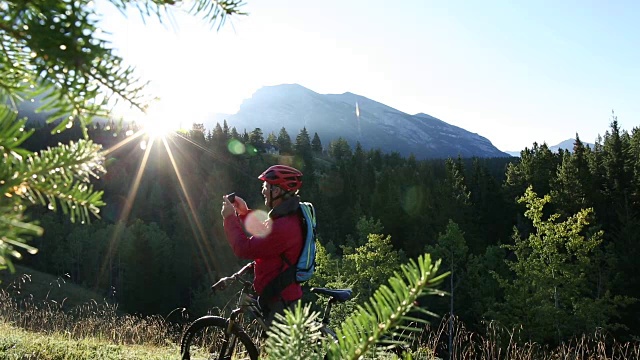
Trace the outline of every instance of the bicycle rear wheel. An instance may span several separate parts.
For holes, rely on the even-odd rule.
[[[194,321],[186,331],[182,338],[181,345],[181,355],[183,360],[207,359],[228,360],[257,360],[259,352],[248,335],[236,323],[232,328],[230,334],[225,334],[229,324],[227,319],[215,316],[204,316]]]

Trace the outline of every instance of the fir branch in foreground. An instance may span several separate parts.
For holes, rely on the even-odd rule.
[[[99,178],[106,171],[102,165],[104,158],[100,151],[102,146],[82,139],[77,142],[71,142],[67,145],[61,144],[56,147],[47,149],[27,157],[25,162],[21,163],[18,171],[22,174],[20,187],[24,187],[20,195],[32,203],[39,203],[48,207],[52,210],[56,210],[58,203],[65,214],[69,214],[73,223],[78,217],[82,222],[90,220],[89,213],[98,216],[99,211],[98,207],[104,205],[102,199],[103,191],[94,191],[92,186],[88,183],[91,177]]]
[[[415,301],[420,297],[426,295],[442,295],[446,293],[432,288],[443,282],[442,281],[450,272],[435,276],[440,264],[440,260],[433,264],[429,253],[419,257],[416,261],[412,260],[407,264],[401,266],[402,274],[397,272],[389,281],[390,286],[382,285],[364,306],[359,306],[355,313],[348,318],[336,332],[338,336],[338,343],[332,343],[328,354],[330,359],[359,359],[377,344],[385,343],[384,338],[407,322],[427,322],[423,319],[411,318],[406,314],[416,309],[427,315],[434,316],[436,315],[423,309],[415,308]],[[400,339],[391,340],[386,343],[402,343],[401,339],[405,335],[393,334],[400,336]],[[407,324],[402,330],[418,330]]]
[[[430,254],[426,254],[401,266],[401,273],[397,272],[389,280],[389,286],[383,285],[374,294],[365,306],[361,306],[345,321],[337,332],[337,342],[332,338],[324,338],[320,343],[318,312],[311,313],[308,307],[297,306],[294,312],[285,311],[285,316],[277,316],[270,330],[265,350],[269,359],[287,360],[308,359],[323,359],[323,349],[328,349],[327,359],[361,359],[378,345],[387,345],[387,349],[394,346],[405,345],[409,336],[402,333],[395,333],[396,329],[409,333],[421,331],[412,324],[425,323],[426,319],[419,319],[408,316],[409,311],[417,311],[429,316],[437,316],[424,309],[416,308],[415,301],[420,297],[426,295],[442,295],[446,293],[432,288],[442,282],[449,272],[436,276],[440,261],[432,264]]]
[[[43,229],[35,224],[26,222],[24,218],[24,213],[25,207],[20,205],[9,205],[0,203],[0,270],[7,268],[14,272],[14,268],[11,261],[11,256],[19,260],[22,256],[15,248],[22,248],[33,254],[38,250],[26,244],[26,242],[31,236],[42,236]]]
[[[269,336],[266,343],[267,354],[269,359],[309,360],[322,359],[322,346],[320,329],[322,324],[318,319],[319,313],[310,311],[310,303],[302,307],[301,303],[298,303],[293,312],[286,311],[284,315],[276,314],[276,320],[268,331]]]

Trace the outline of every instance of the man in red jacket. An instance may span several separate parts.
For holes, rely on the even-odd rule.
[[[269,209],[268,219],[255,230],[255,226],[245,226],[251,211],[243,199],[236,196],[233,203],[224,195],[221,213],[224,219],[224,228],[226,237],[236,256],[247,259],[255,260],[254,275],[254,290],[262,297],[260,302],[268,314],[267,323],[272,321],[275,313],[281,312],[287,307],[292,307],[293,303],[302,297],[302,287],[297,283],[274,285],[273,280],[293,263],[294,267],[302,250],[303,240],[302,218],[298,210],[300,201],[298,192],[302,184],[302,173],[297,169],[283,165],[276,165],[268,168],[257,178],[263,181],[262,194]],[[246,234],[245,229],[254,233]],[[285,290],[279,291],[283,286]]]

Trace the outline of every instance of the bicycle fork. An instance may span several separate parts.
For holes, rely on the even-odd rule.
[[[240,312],[240,309],[236,309],[231,312],[230,318],[229,316],[227,327],[225,330],[223,343],[221,349],[219,356],[219,360],[231,360],[233,355],[234,350],[237,342],[237,338],[234,334],[232,330],[236,322],[236,318]]]

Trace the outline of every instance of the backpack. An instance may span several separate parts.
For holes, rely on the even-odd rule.
[[[292,283],[301,283],[309,280],[312,276],[315,270],[317,231],[317,223],[315,214],[315,210],[312,204],[308,202],[301,202],[299,209],[302,219],[303,241],[304,241],[302,250],[297,262],[295,264],[291,264],[282,253],[281,258],[289,267],[281,273],[268,284],[263,291],[261,299],[270,299],[279,294],[288,286]]]
[[[300,202],[300,210],[302,214],[304,242],[301,254],[296,265],[296,282],[301,283],[309,280],[312,276],[315,269],[316,251],[317,229],[317,224],[314,206],[309,202]]]

